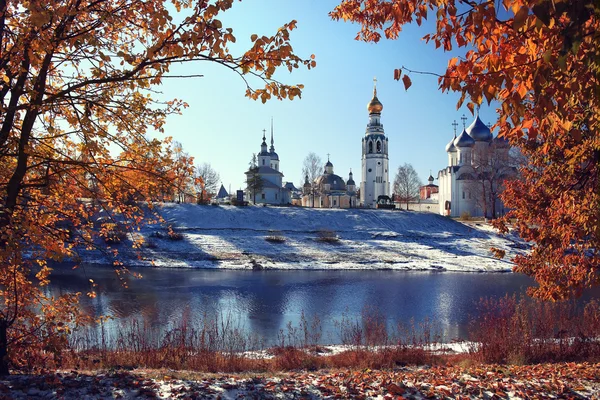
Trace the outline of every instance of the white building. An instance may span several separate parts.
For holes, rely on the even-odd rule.
[[[362,181],[360,185],[360,202],[361,206],[375,209],[379,196],[390,196],[389,168],[388,149],[388,139],[385,135],[381,119],[382,103],[378,100],[376,86],[374,86],[373,97],[367,107],[369,114],[369,122],[367,126],[364,138],[362,140]]]
[[[508,160],[509,146],[507,141],[498,137],[494,138],[489,127],[482,122],[477,112],[476,117],[469,127],[463,129],[462,133],[457,138],[455,129],[454,138],[447,144],[446,149],[448,156],[448,166],[438,172],[439,192],[438,196],[439,202],[439,214],[458,217],[466,213],[471,216],[483,216],[484,211],[482,199],[486,194],[482,195],[479,189],[482,185],[476,175],[483,173],[492,173],[490,168],[503,169],[503,171],[493,170],[494,175],[507,177],[514,174],[514,168],[507,162],[498,163],[491,160]],[[497,198],[495,209],[500,212],[504,209],[501,201]],[[488,216],[489,218],[492,207],[488,204]]]
[[[282,185],[283,174],[280,170],[279,164],[280,160],[278,155],[275,151],[273,133],[273,124],[271,120],[271,145],[268,151],[265,134],[267,130],[263,130],[263,136],[261,146],[261,150],[257,157],[256,171],[250,171],[245,172],[247,180],[256,173],[262,181],[261,189],[255,194],[248,191],[246,192],[247,200],[260,204],[265,204],[282,205],[291,203],[291,191]]]

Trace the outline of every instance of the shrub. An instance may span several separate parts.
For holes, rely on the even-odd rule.
[[[339,243],[340,240],[335,231],[330,230],[326,229],[322,229],[317,232],[317,236],[316,240],[320,242],[327,243],[335,244]]]
[[[471,214],[467,211],[463,212],[462,211],[460,218],[463,221],[470,221],[471,219]]]
[[[168,238],[173,241],[178,241],[183,240],[184,236],[180,233],[176,231],[170,226],[169,225],[168,232]]]
[[[264,238],[266,241],[272,243],[283,243],[287,240],[286,239],[282,234],[280,231],[270,231],[270,234]]]

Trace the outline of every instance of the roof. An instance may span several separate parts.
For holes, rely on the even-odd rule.
[[[466,128],[466,132],[476,141],[487,141],[487,142],[491,141],[493,136],[490,129],[483,123],[479,117],[479,114],[477,114],[476,118],[470,126]]]
[[[465,131],[467,130],[463,130],[463,131],[453,142],[454,146],[459,148],[462,147],[471,147],[475,144],[475,140]]]
[[[220,188],[216,197],[219,199],[221,199],[229,197],[229,195],[222,184]]]
[[[337,190],[346,191],[346,184],[344,179],[339,176],[335,174],[324,174],[316,178],[315,183],[318,185],[323,185],[327,184],[330,185],[330,189],[328,189],[332,191]]]
[[[270,181],[262,179],[262,186],[263,190],[265,188],[282,189],[283,188],[275,184]]]
[[[259,166],[257,172],[260,174],[275,174],[283,176],[283,175],[281,172],[274,169],[269,166]],[[251,171],[246,171],[245,174],[249,174],[250,172]]]
[[[294,186],[293,182],[286,182],[284,185],[284,187],[290,190],[294,191],[298,191],[300,189],[298,189]]]

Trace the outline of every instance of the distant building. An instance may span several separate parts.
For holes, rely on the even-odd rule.
[[[360,185],[360,203],[362,207],[372,208],[376,207],[377,201],[380,196],[390,196],[390,187],[389,174],[388,139],[385,134],[381,120],[381,114],[383,107],[382,103],[378,100],[376,87],[374,84],[373,97],[367,107],[369,114],[369,122],[366,129],[365,135],[362,140],[362,181]]]
[[[428,179],[428,184],[420,187],[420,200],[436,200],[438,199],[438,195],[439,189],[438,185],[433,184],[434,180],[433,175],[432,177],[431,173]]]
[[[305,177],[305,182],[303,187],[302,206],[306,207],[325,208],[353,208],[357,207],[357,198],[356,187],[352,172],[349,173],[349,178],[347,182],[341,177],[333,173],[333,166],[329,159],[325,165],[323,174],[316,178],[313,183],[309,182],[307,174]]]
[[[267,130],[263,130],[263,136],[261,146],[261,150],[257,158],[257,173],[262,181],[262,188],[255,196],[251,193],[247,193],[247,197],[248,201],[255,201],[256,204],[265,204],[282,205],[291,203],[291,190],[282,186],[283,173],[279,169],[280,160],[278,155],[275,151],[273,129],[273,121],[271,121],[271,145],[268,151],[265,134]],[[245,172],[247,179],[255,172],[249,171]]]

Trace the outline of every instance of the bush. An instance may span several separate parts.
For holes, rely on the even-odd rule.
[[[287,240],[286,239],[282,234],[280,231],[270,231],[270,234],[264,238],[266,241],[272,243],[283,243]]]
[[[316,240],[320,242],[335,244],[339,243],[340,240],[335,231],[324,229],[322,229],[317,232],[317,236]]]
[[[475,342],[472,350],[481,361],[489,363],[501,363],[524,364],[534,363],[597,360],[600,355],[600,304],[594,300],[586,304],[585,308],[578,307],[572,302],[547,302],[508,295],[499,299],[481,299],[479,305],[479,317],[471,322],[469,330],[470,339]]]
[[[471,214],[467,211],[461,213],[460,220],[465,221],[470,221],[471,219]]]
[[[168,238],[173,241],[178,241],[183,240],[184,236],[180,233],[176,231],[170,226],[169,225],[168,232]]]

